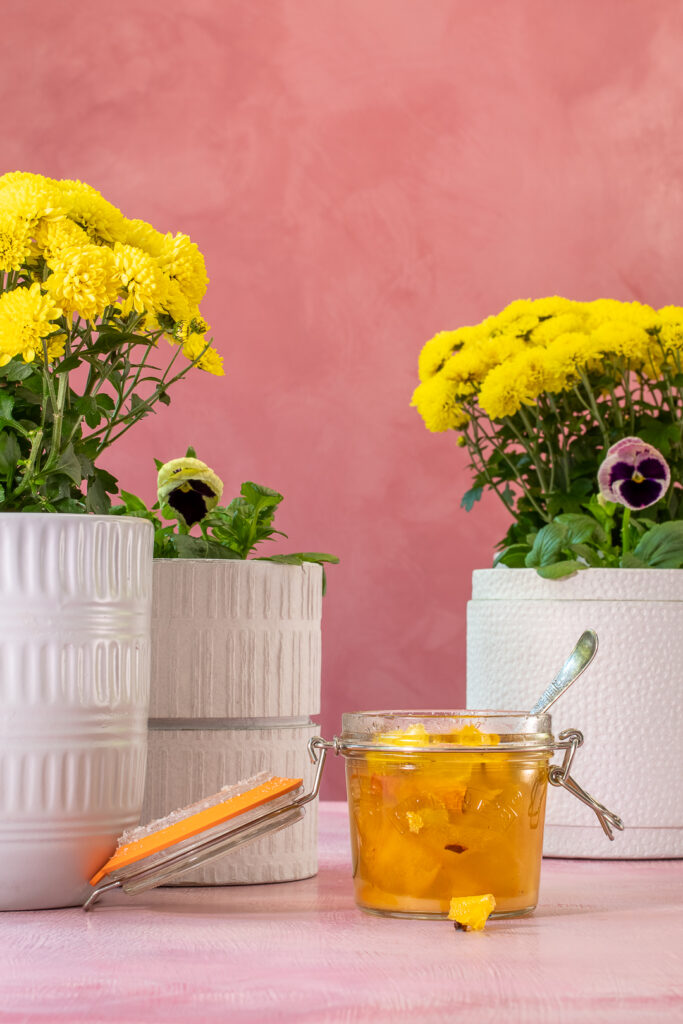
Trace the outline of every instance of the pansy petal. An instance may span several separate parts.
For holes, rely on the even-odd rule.
[[[634,468],[630,462],[626,462],[620,459],[612,464],[609,470],[609,484],[612,488],[616,481],[631,479],[633,474]]]
[[[615,457],[607,457],[600,466],[598,472],[598,484],[600,493],[606,500],[613,501],[617,500],[612,491],[610,481],[610,476],[612,468],[619,460]]]
[[[661,497],[665,489],[660,481],[645,479],[639,483],[632,480],[619,481],[615,486],[615,490],[618,495],[619,502],[632,510],[641,510],[655,504]]]
[[[619,455],[625,457],[645,447],[650,447],[638,437],[626,437],[617,442],[609,448],[606,453],[606,457]]]
[[[639,460],[636,467],[637,470],[643,477],[653,479],[666,480],[670,477],[668,466],[664,460],[655,458],[651,455],[647,455],[646,457]]]

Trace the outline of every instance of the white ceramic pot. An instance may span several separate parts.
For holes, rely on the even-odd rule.
[[[153,531],[150,524],[140,519],[73,515],[0,513],[0,909],[17,910],[72,906],[81,903],[88,889],[87,880],[110,855],[121,832],[139,822],[144,784],[149,676],[149,644]]]
[[[313,769],[307,756],[307,741],[318,731],[310,718],[320,710],[322,571],[319,565],[290,566],[254,560],[177,560],[155,560],[154,579],[149,755],[143,821],[154,819],[262,770],[312,781]],[[289,880],[312,876],[317,870],[317,804],[308,805],[305,818],[294,826],[177,877],[173,884],[235,884]]]
[[[572,726],[584,732],[585,743],[578,752],[572,774],[585,789],[623,819],[627,829],[610,844],[590,810],[561,789],[549,788],[544,854],[550,856],[609,858],[662,858],[683,856],[683,791],[680,786],[683,721],[683,688],[680,681],[683,662],[683,570],[588,569],[563,580],[544,580],[532,569],[499,569],[474,571],[472,597],[468,605],[467,648],[467,703],[470,708],[530,708],[557,671],[583,630],[593,628],[599,636],[599,651],[591,667],[552,707],[553,734]]]

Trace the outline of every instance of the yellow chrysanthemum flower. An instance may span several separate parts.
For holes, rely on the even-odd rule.
[[[3,293],[0,297],[0,366],[6,365],[14,356],[22,355],[24,362],[31,362],[35,359],[43,360],[43,340],[55,332],[55,322],[63,313],[50,296],[42,293],[40,285],[36,283],[27,288],[19,288]],[[64,334],[50,339],[47,343],[48,362],[53,360],[64,352]]]
[[[196,244],[192,243],[188,236],[180,233],[174,236],[170,233],[165,236],[162,251],[158,258],[160,267],[172,279],[177,281],[186,300],[191,306],[197,306],[205,294],[208,283],[204,259]]]
[[[33,227],[41,219],[57,219],[65,214],[65,204],[57,183],[40,175],[15,172],[0,177],[0,208],[10,216],[25,221],[29,227]]]
[[[437,373],[458,346],[457,331],[444,331],[439,333],[425,343],[420,353],[418,363],[418,373],[420,381],[426,381]]]
[[[124,244],[135,246],[152,256],[159,257],[164,249],[165,236],[143,220],[139,219],[127,220],[125,224],[125,234],[123,240]]]
[[[440,432],[464,427],[469,421],[469,416],[462,408],[454,392],[453,383],[441,374],[437,374],[418,385],[412,396],[411,405],[416,407],[423,419],[428,430],[432,432]]]
[[[618,356],[628,360],[632,368],[639,368],[644,365],[648,358],[650,343],[650,337],[643,328],[634,323],[626,321],[612,320],[603,323],[592,331],[592,338],[604,353]]]
[[[662,324],[674,324],[683,325],[683,307],[671,305],[660,308],[658,311],[658,317]]]
[[[223,359],[215,350],[210,347],[207,338],[202,334],[190,333],[182,346],[183,353],[191,362],[197,360],[196,364],[198,368],[217,376],[224,376]]]
[[[125,297],[122,306],[123,315],[128,315],[134,308],[137,313],[149,312],[156,313],[165,309],[168,289],[168,280],[160,269],[156,260],[147,253],[133,245],[124,245],[118,242],[114,246],[114,261],[121,283]]]
[[[560,391],[573,386],[579,378],[582,370],[592,371],[602,369],[602,350],[599,344],[591,335],[577,331],[568,331],[558,337],[547,345],[545,351],[549,364],[559,367],[555,376],[564,377],[564,382],[560,388],[556,386],[550,390]]]
[[[31,260],[32,249],[31,242],[36,225],[42,220],[49,221],[62,216],[64,211],[61,196],[53,182],[41,176],[18,172],[12,172],[0,177],[0,270],[10,271],[19,269]]]
[[[34,237],[35,247],[48,263],[56,258],[65,248],[89,244],[89,239],[86,233],[73,221],[67,217],[60,217],[56,219],[43,218],[37,224]]]
[[[611,299],[601,299],[585,304],[587,317],[587,328],[596,329],[603,324],[616,321],[634,324],[646,330],[657,327],[659,320],[658,314],[652,307],[636,302],[623,302]]]
[[[481,383],[491,369],[525,349],[524,342],[517,336],[499,335],[483,342],[465,347],[447,360],[442,369],[443,376],[454,382],[476,384]]]
[[[90,244],[82,246],[74,246],[61,250],[49,264],[53,272],[45,283],[45,287],[64,310],[70,312],[78,312],[82,317],[92,320],[102,315],[107,307],[116,303],[121,285],[113,251],[108,247]]]
[[[529,299],[519,299],[511,302],[494,318],[496,322],[496,326],[502,329],[504,327],[523,316],[532,315],[539,316],[535,313],[533,300]]]
[[[76,180],[65,179],[57,182],[68,208],[68,215],[83,228],[93,242],[103,242],[111,244],[116,241],[123,241],[126,231],[126,219],[118,208],[103,198],[100,192],[91,186]]]
[[[547,345],[560,336],[569,332],[580,332],[585,324],[585,317],[580,311],[575,310],[544,318],[532,331],[532,341],[539,345]]]
[[[552,296],[531,300],[531,304],[533,312],[539,319],[571,313],[580,313],[583,305],[582,303],[571,300],[558,296]]]
[[[559,385],[557,364],[550,363],[545,350],[532,348],[524,351],[491,370],[484,381],[479,394],[479,405],[491,419],[499,419],[513,415],[524,405],[533,405],[551,381],[555,387]]]
[[[31,252],[31,240],[30,227],[27,222],[4,211],[0,207],[0,271],[6,272],[19,270],[30,258]]]
[[[184,294],[178,281],[172,278],[168,278],[168,282],[166,296],[166,310],[168,314],[176,323],[180,324],[190,321],[192,314],[192,307]],[[179,342],[180,338],[177,334],[169,339],[175,342]]]

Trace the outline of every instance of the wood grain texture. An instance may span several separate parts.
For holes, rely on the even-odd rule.
[[[648,1024],[683,1021],[681,906],[683,899],[683,864],[675,861],[639,862],[544,861],[540,909],[528,919],[491,922],[482,934],[456,932],[449,923],[383,919],[364,915],[353,905],[345,804],[321,805],[320,872],[316,878],[286,884],[214,889],[159,889],[135,899],[109,895],[89,916],[78,910],[1,914],[0,919],[0,1022],[165,1022],[341,1022],[345,1024],[466,1020],[470,1024],[504,1020],[526,1024],[556,1022],[596,1024]]]

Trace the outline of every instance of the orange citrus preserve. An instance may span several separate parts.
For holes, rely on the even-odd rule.
[[[364,909],[386,914],[447,917],[451,898],[494,894],[496,916],[528,913],[536,906],[541,862],[548,767],[548,752],[496,751],[499,737],[468,726],[451,735],[429,735],[421,724],[399,733],[389,733],[376,737],[377,741],[397,748],[396,753],[369,752],[348,758],[346,765],[356,902]],[[453,751],[429,751],[435,745],[453,744]],[[457,746],[481,746],[481,751],[462,753]],[[419,747],[417,752],[403,753],[401,747]]]

